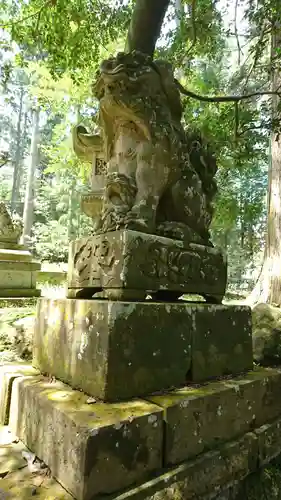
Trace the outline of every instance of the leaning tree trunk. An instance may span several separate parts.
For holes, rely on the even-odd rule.
[[[170,2],[170,0],[136,0],[136,2],[128,32],[125,48],[126,53],[136,50],[152,56],[154,52],[156,43],[159,36],[165,15]]]
[[[276,133],[272,133],[271,142],[271,158],[269,163],[268,186],[268,205],[267,228],[265,253],[262,271],[255,287],[248,299],[249,303],[263,302],[272,304],[281,305],[281,139],[280,135]],[[272,71],[272,90],[276,90],[280,88],[281,80],[281,72],[279,68]],[[273,58],[280,46],[281,40],[281,34],[272,34],[272,54]],[[273,116],[276,117],[278,113],[278,106],[280,99],[278,96],[273,96],[272,105]]]

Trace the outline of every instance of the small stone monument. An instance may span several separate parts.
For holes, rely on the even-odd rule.
[[[0,202],[0,297],[26,297],[39,296],[41,291],[36,288],[36,283],[37,273],[41,267],[40,263],[34,260],[31,254],[24,245],[18,244],[22,233],[22,224],[20,218],[15,214],[10,214],[4,202]]]

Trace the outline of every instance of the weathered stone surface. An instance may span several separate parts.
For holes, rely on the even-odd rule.
[[[241,306],[202,306],[195,305],[193,310],[196,326],[192,339],[192,371],[189,379],[195,381],[203,381],[209,378],[227,374],[235,374],[252,369],[253,364],[252,343],[252,330],[251,311],[249,307]]]
[[[70,245],[68,284],[69,290],[84,289],[84,294],[88,291],[88,296],[101,289],[137,289],[143,292],[151,293],[168,290],[176,292],[179,296],[185,293],[195,293],[222,298],[224,294],[226,285],[226,261],[220,252],[213,248],[195,244],[185,245],[184,242],[133,231],[117,231],[75,241]]]
[[[1,248],[1,241],[0,243],[0,261],[10,261],[31,262],[32,260],[32,256],[30,252],[24,248],[20,249],[11,249]]]
[[[190,368],[191,356],[192,315],[188,313],[186,304],[161,304],[113,302],[93,300],[60,300],[40,299],[35,327],[33,364],[44,373],[49,373],[95,397],[110,401],[129,398],[176,386],[184,383],[186,374]]]
[[[222,443],[235,438],[278,417],[281,413],[280,387],[281,383],[281,370],[271,369],[258,369],[242,377],[207,384],[198,388],[187,388],[172,392],[166,395],[150,397],[150,401],[162,407],[165,411],[166,429],[164,459],[166,464],[175,464],[188,459],[216,447]],[[280,437],[276,441],[276,445],[281,450]],[[267,436],[263,429],[262,427],[262,436]]]
[[[30,365],[25,363],[13,363],[9,364],[0,365],[0,425],[4,425],[8,423],[9,414],[12,388],[13,383],[16,378],[25,375],[36,375],[40,372],[34,368]]]
[[[7,208],[5,202],[1,201],[0,204],[0,241],[17,244],[22,233],[23,225],[21,220],[17,214],[11,214]]]
[[[153,404],[139,400],[111,405],[101,403],[87,404],[87,396],[59,382],[51,382],[41,377],[16,378],[13,389],[9,425],[12,431],[16,435],[42,460],[47,464],[55,478],[78,500],[89,500],[99,493],[108,494],[145,479],[148,473],[161,468],[162,464],[162,449],[163,421],[162,410]]]
[[[209,229],[213,212],[212,201],[216,191],[216,182],[214,178],[217,168],[215,158],[199,132],[194,130],[185,131],[181,124],[182,110],[179,90],[175,83],[172,65],[166,61],[153,60],[149,55],[135,51],[128,53],[120,53],[115,57],[102,62],[95,87],[95,93],[100,102],[100,124],[104,141],[104,152],[107,163],[103,205],[96,231],[104,232],[122,228],[138,229],[147,233],[162,235],[210,245]],[[97,140],[97,136],[82,133],[74,145],[76,151],[86,158]]]
[[[280,364],[281,360],[281,310],[279,307],[275,307],[269,304],[260,303],[254,307],[252,311],[253,323],[253,353],[255,361],[263,365],[273,365]]]
[[[259,457],[260,465],[264,465],[269,463],[273,459],[280,455],[281,451],[281,422],[280,418],[274,422],[268,423],[257,429],[256,434],[259,440]]]
[[[191,500],[200,499],[211,493],[215,494],[216,489],[220,489],[221,486],[233,480],[241,480],[256,469],[258,453],[258,441],[256,436],[252,433],[248,433],[239,440],[223,445],[219,450],[206,453],[194,460],[180,465],[170,470],[158,477],[126,492],[114,495],[108,498],[108,500]],[[99,497],[99,500],[105,500],[105,497]]]
[[[39,303],[35,328],[33,365],[43,372],[51,374],[76,388],[80,388],[87,393],[107,401],[111,401],[149,394],[153,392],[180,386],[186,383],[187,374],[191,380],[196,381],[229,373],[236,373],[252,368],[251,337],[248,309],[242,310],[236,307],[205,305],[192,305],[182,301],[178,303],[114,302],[96,300],[68,299],[59,300],[41,299]]]
[[[0,257],[0,297],[9,297],[40,296],[40,290],[36,289],[36,284],[37,272],[41,267],[40,263],[32,260],[30,261],[28,257],[24,252],[20,251],[18,255],[15,255],[15,251],[13,251],[13,258],[16,260],[6,260],[8,256],[1,260],[1,254]],[[20,260],[23,255],[23,261]],[[4,253],[3,249],[0,253]]]

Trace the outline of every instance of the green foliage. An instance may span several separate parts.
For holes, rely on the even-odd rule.
[[[76,82],[84,78],[80,74],[88,67],[94,67],[102,49],[112,40],[117,39],[128,24],[130,11],[130,5],[120,0],[114,3],[109,0],[94,0],[90,2],[83,0],[31,0],[27,3],[23,0],[16,2],[7,2],[2,0],[0,7],[0,15],[2,14],[3,24],[21,48],[18,59],[24,65],[28,59],[38,58],[38,52],[49,68],[53,75],[60,76],[66,71],[70,71]],[[13,22],[6,21],[7,17]]]
[[[73,125],[81,121],[94,130],[97,126],[97,102],[91,97],[91,87],[95,72],[101,59],[122,49],[134,1],[125,2],[72,0],[19,0],[0,0],[0,15],[8,33],[0,45],[0,55],[9,48],[11,38],[18,43],[18,55],[7,60],[4,77],[7,90],[15,75],[13,64],[21,61],[24,67],[20,78],[26,78],[30,102],[37,101],[42,111],[40,158],[37,173],[34,243],[38,257],[50,260],[66,260],[69,239],[91,232],[91,221],[82,214],[79,205],[80,194],[88,188],[89,166],[78,161],[72,151],[70,132]],[[198,127],[215,150],[219,168],[217,176],[219,191],[216,199],[215,214],[212,226],[214,242],[228,251],[230,280],[242,280],[246,269],[252,277],[252,263],[258,259],[263,248],[266,205],[268,132],[273,126],[278,127],[281,121],[271,117],[270,97],[256,97],[240,102],[237,109],[233,103],[210,103],[183,97],[185,127]],[[177,20],[172,0],[156,55],[168,59],[176,65],[179,80],[186,88],[199,95],[219,96],[230,94],[241,94],[270,89],[270,31],[275,27],[270,23],[278,18],[277,0],[244,0],[241,4],[249,21],[243,29],[245,36],[237,43],[234,24],[228,29],[224,22],[224,13],[217,3],[210,0],[182,1],[181,15]],[[20,83],[12,100],[11,86],[8,92],[14,123],[19,106]],[[7,138],[11,137],[8,127],[10,116],[0,117],[0,125]],[[30,124],[27,130],[22,156],[27,154],[30,137]],[[280,62],[281,55],[277,50],[275,61]],[[226,5],[227,14],[231,15],[230,6]]]

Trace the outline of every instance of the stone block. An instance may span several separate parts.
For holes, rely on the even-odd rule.
[[[28,255],[15,256],[15,260],[2,260],[0,254],[0,297],[10,297],[39,296],[41,291],[36,289],[36,284],[37,272],[41,267],[40,263],[33,261],[29,261]],[[19,251],[19,254],[29,253],[30,252]],[[23,261],[17,260],[21,257],[24,257]],[[2,253],[6,250],[0,250]]]
[[[215,498],[215,493],[220,490],[221,486],[225,485],[231,482],[241,480],[256,469],[258,456],[258,445],[256,436],[252,433],[248,433],[239,440],[223,445],[219,450],[206,453],[196,459],[196,460],[184,463],[141,485],[130,490],[109,497],[101,496],[98,500],[181,500],[202,499],[212,493]]]
[[[258,438],[259,446],[259,462],[261,466],[265,465],[275,458],[280,455],[281,451],[281,420],[279,419],[274,422],[268,423],[256,430],[256,434]]]
[[[100,494],[110,494],[137,482],[144,481],[149,473],[161,468],[162,464],[163,413],[156,405],[140,400],[125,403],[111,404],[99,403],[87,404],[88,396],[59,382],[51,382],[47,379],[35,377],[31,378],[22,377],[15,380],[12,396],[9,426],[12,432],[49,467],[53,476],[78,500],[89,500]]]
[[[170,291],[179,296],[185,293],[193,293],[222,298],[225,292],[226,282],[226,262],[220,251],[212,247],[207,247],[193,243],[186,246],[185,242],[129,230],[124,230],[90,237],[74,241],[70,246],[69,260],[68,287],[71,291],[82,289],[92,293],[101,289],[112,290],[112,295],[118,290],[127,290],[129,295],[132,290],[150,293]],[[90,296],[84,295],[84,299]]]
[[[218,446],[222,443],[235,438],[278,417],[281,413],[281,400],[280,396],[281,376],[281,370],[273,369],[259,369],[239,378],[215,382],[196,388],[189,387],[172,392],[166,395],[150,397],[150,401],[162,407],[165,411],[166,431],[164,457],[166,465],[179,463]]]
[[[33,365],[45,373],[51,374],[74,387],[105,401],[111,401],[146,395],[155,392],[185,385],[187,376],[194,381],[215,377],[228,373],[236,373],[252,368],[252,359],[250,321],[250,309],[241,310],[237,307],[206,305],[192,305],[182,301],[178,303],[116,302],[101,300],[64,299],[57,300],[41,299],[38,306],[35,327]]]
[[[237,374],[252,369],[253,365],[252,342],[252,325],[251,310],[249,307],[239,306],[195,305],[190,307],[194,318],[195,327],[192,338],[192,369],[187,379],[198,382],[206,380],[212,377],[217,377],[227,374]]]
[[[30,365],[26,363],[13,363],[0,366],[0,425],[4,425],[8,423],[9,416],[12,386],[15,379],[24,375],[33,375],[39,374],[39,371],[34,368]]]

